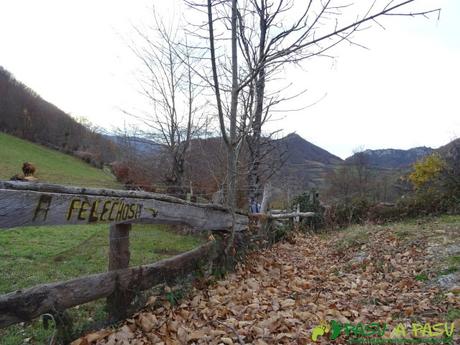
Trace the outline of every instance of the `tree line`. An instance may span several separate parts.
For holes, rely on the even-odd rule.
[[[116,158],[116,146],[83,121],[79,122],[54,105],[41,98],[37,93],[19,81],[8,71],[0,65],[0,130],[13,135],[63,152],[73,154],[99,167],[105,162],[110,162]]]

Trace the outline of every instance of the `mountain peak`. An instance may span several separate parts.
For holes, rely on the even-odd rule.
[[[278,140],[279,145],[283,146],[288,153],[288,163],[299,164],[303,163],[307,161],[314,161],[325,164],[336,164],[341,163],[342,159],[319,147],[308,141],[295,132],[293,132],[282,138]]]

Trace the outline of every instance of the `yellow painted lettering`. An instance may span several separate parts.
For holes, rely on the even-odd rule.
[[[135,214],[135,218],[137,219],[141,217],[142,207],[143,205],[142,204],[138,204],[137,207],[137,209]]]
[[[117,221],[122,220],[122,215],[123,209],[125,204],[122,202],[121,202],[118,207],[116,218]]]
[[[110,203],[111,205],[111,201],[109,200],[104,202],[102,212],[100,218],[101,221],[105,221],[108,219],[103,217],[106,216],[110,208],[109,207]]]
[[[419,332],[423,333],[423,331],[424,329],[422,324],[417,323],[413,323],[412,326],[412,332],[414,336],[415,337],[420,336]]]
[[[78,209],[80,207],[81,203],[79,199],[73,199],[70,204],[69,207],[67,214],[67,220],[69,221],[71,219],[73,211],[74,210]]]
[[[426,323],[423,328],[423,336],[427,337],[428,336],[432,337],[432,332],[430,323]]]
[[[128,216],[129,208],[130,205],[125,204],[123,210],[122,219],[125,220],[126,220]]]
[[[92,203],[89,217],[88,221],[90,222],[94,222],[98,220],[98,212],[97,214],[99,204],[99,200],[97,200]]]
[[[85,220],[87,216],[87,212],[90,206],[90,205],[87,201],[83,201],[81,204],[80,209],[78,215],[78,219],[81,220]]]
[[[136,204],[131,204],[129,208],[128,219],[132,219],[134,217]]]
[[[109,221],[113,221],[116,219],[112,217],[115,206],[119,204],[119,203],[120,202],[116,201],[112,204],[112,208],[111,206],[109,217],[108,219]]]

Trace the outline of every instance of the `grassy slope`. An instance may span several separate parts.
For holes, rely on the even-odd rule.
[[[80,276],[106,271],[108,263],[108,225],[86,225],[78,226],[33,227],[12,229],[0,232],[0,294],[43,283],[69,279]],[[30,161],[38,167],[37,177],[40,181],[53,183],[92,187],[121,188],[112,175],[89,165],[76,158],[0,132],[0,179],[7,179],[20,172],[23,162]],[[130,237],[131,265],[147,264],[191,249],[199,245],[201,239],[191,236],[184,236],[168,231],[167,227],[155,225],[134,225]],[[17,325],[0,331],[0,345],[24,344],[24,339],[30,338],[28,344],[46,344],[52,333],[53,329],[45,330],[40,320],[35,320],[30,327]],[[75,322],[75,328],[82,327],[92,320],[106,318],[103,300],[70,309],[70,313]]]
[[[22,163],[28,161],[34,163],[37,168],[37,176],[40,181],[62,184],[93,187],[121,188],[112,175],[100,169],[95,168],[85,163],[79,159],[42,146],[0,132],[0,179],[8,179],[12,176],[21,172]]]
[[[42,283],[63,280],[94,273],[106,271],[108,263],[108,225],[95,225],[40,227],[19,228],[0,232],[0,270],[2,277],[0,281],[0,294],[36,285]],[[200,241],[197,237],[181,235],[168,231],[167,227],[135,224],[130,235],[131,266],[150,263],[194,248],[199,245]]]
[[[19,228],[0,232],[0,294],[6,293],[22,288],[30,287],[42,283],[69,279],[93,273],[106,271],[108,264],[108,225],[92,225],[74,226],[39,227]],[[150,263],[193,249],[202,242],[198,237],[181,235],[168,231],[167,227],[160,226],[135,224],[130,235],[131,266]],[[0,331],[0,345],[17,345],[24,344],[24,340],[29,338],[28,344],[47,344],[53,332],[53,327],[45,331],[41,319],[36,319],[29,325],[22,326],[15,325]],[[107,319],[104,300],[100,300],[77,307],[69,309],[69,313],[72,318],[76,332],[94,321]]]

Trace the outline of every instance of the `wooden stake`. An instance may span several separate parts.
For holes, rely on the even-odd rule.
[[[111,271],[128,268],[130,259],[129,240],[129,233],[131,229],[131,224],[116,224],[110,226],[110,233],[109,238],[110,242],[109,247],[109,261],[108,270]],[[107,309],[111,319],[118,320],[126,317],[127,310],[133,299],[133,292],[121,286],[121,284],[117,284],[115,291],[111,295],[107,297]]]

